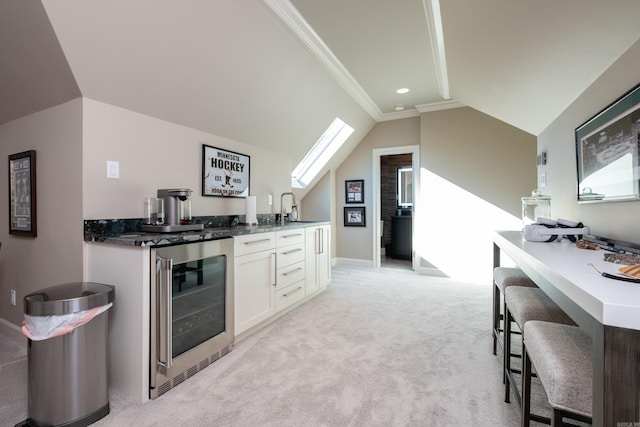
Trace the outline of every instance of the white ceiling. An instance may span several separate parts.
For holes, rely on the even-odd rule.
[[[530,133],[537,135],[640,37],[640,3],[636,0],[538,0],[534,2],[517,0],[405,0],[3,0],[0,4],[0,124],[79,96],[83,96],[291,156],[296,164],[337,115],[356,129],[343,156],[378,122],[417,115],[424,111],[465,104]],[[411,88],[406,96],[394,93],[398,87]],[[443,40],[439,48],[435,38],[441,25]],[[396,104],[405,104],[405,111],[395,112]]]

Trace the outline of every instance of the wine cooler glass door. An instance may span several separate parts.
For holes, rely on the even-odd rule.
[[[171,275],[172,275],[171,302],[172,309],[171,318],[171,335],[172,341],[171,356],[174,358],[225,331],[225,320],[226,316],[225,307],[226,292],[225,279],[226,255],[219,256],[173,265]]]

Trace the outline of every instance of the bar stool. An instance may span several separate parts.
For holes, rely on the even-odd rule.
[[[510,391],[511,385],[517,389],[511,368],[511,323],[515,322],[520,331],[524,332],[529,321],[538,320],[570,325],[575,325],[571,318],[546,295],[543,290],[536,288],[512,286],[505,290],[505,304],[506,306],[504,327],[504,348],[503,355],[505,380],[505,402],[510,402]],[[520,393],[515,393],[519,403],[521,403],[521,397]]]
[[[592,347],[590,338],[580,327],[539,321],[531,321],[527,323],[523,341],[523,388],[522,427],[528,427],[534,417],[530,413],[532,370],[533,365],[546,393],[552,409],[551,426],[562,426],[562,419],[567,418],[592,424],[593,391],[592,387],[593,375]]]
[[[523,271],[518,268],[508,267],[496,267],[493,271],[494,288],[493,299],[493,320],[492,324],[493,346],[493,354],[496,355],[497,351],[497,343],[500,342],[500,347],[504,347],[499,334],[503,331],[500,327],[500,322],[504,317],[501,313],[500,309],[501,303],[501,295],[504,295],[505,289],[511,286],[538,287]],[[502,312],[506,314],[506,307]]]

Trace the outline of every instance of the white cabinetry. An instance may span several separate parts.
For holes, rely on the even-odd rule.
[[[305,297],[305,228],[290,230],[276,232],[277,272],[276,285],[276,311],[282,310],[301,300]]]
[[[116,286],[115,297],[112,308],[108,310],[109,324],[108,350],[109,372],[109,386],[112,391],[116,391],[136,402],[144,402],[149,400],[149,350],[150,310],[149,306],[150,296],[150,276],[151,268],[149,247],[110,245],[98,243],[86,244],[87,262],[87,269],[84,280]]]
[[[276,313],[276,273],[275,232],[261,233],[234,237],[234,272],[235,282],[234,297],[235,333],[239,334],[267,319]]]
[[[322,226],[310,227],[306,228],[306,295],[311,295],[316,292],[326,288],[331,279],[331,263],[330,251],[331,245],[330,238],[331,234],[330,229],[330,225],[324,225]]]

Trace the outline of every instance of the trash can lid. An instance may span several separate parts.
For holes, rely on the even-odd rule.
[[[101,284],[92,282],[74,282],[46,288],[28,295],[24,297],[24,308],[25,314],[39,316],[68,314],[86,310],[105,305],[113,301],[115,293],[115,287],[110,285]]]

